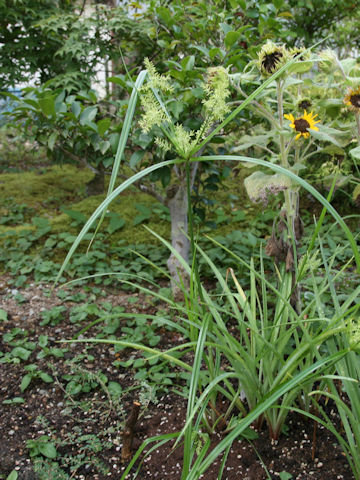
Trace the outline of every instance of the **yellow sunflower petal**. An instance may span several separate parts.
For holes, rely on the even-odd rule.
[[[291,113],[289,114],[284,114],[284,116],[285,118],[293,123],[294,123],[295,119],[293,115]]]
[[[310,129],[317,131],[319,131],[319,128],[315,126],[314,126]]]
[[[301,132],[299,133],[298,134],[295,138],[295,140],[298,140],[301,136]]]

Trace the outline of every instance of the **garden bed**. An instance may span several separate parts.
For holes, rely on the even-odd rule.
[[[0,447],[0,478],[5,478],[15,468],[21,480],[40,479],[119,479],[125,467],[121,462],[122,444],[122,430],[131,410],[133,401],[142,403],[140,417],[136,424],[133,445],[133,453],[148,438],[181,430],[186,416],[186,400],[174,392],[183,384],[179,375],[171,376],[176,370],[159,369],[158,375],[143,380],[135,377],[134,359],[140,359],[141,354],[129,349],[115,351],[112,345],[79,343],[71,344],[62,341],[72,339],[91,319],[90,315],[83,324],[69,321],[69,316],[85,297],[100,306],[107,303],[128,313],[134,312],[152,315],[165,306],[154,304],[150,297],[131,292],[103,292],[95,298],[89,289],[74,288],[65,295],[58,288],[50,292],[50,285],[30,285],[18,290],[7,284],[7,278],[3,277],[0,287],[0,305],[7,313],[7,319],[0,323],[3,338],[0,349],[10,360],[1,365],[1,397],[3,402],[0,419],[0,429],[3,440]],[[271,479],[321,479],[332,480],[353,478],[344,454],[333,436],[319,425],[316,429],[312,421],[293,413],[288,419],[285,430],[278,442],[270,442],[267,431],[261,431],[250,442],[242,437],[233,443],[221,479],[243,479],[254,480],[269,479],[263,467],[267,468]],[[181,445],[172,453],[170,443],[153,451],[144,461],[140,468],[139,479],[181,479],[182,451]],[[160,337],[157,348],[164,348],[182,341],[178,333],[158,328],[153,333]],[[36,365],[36,371],[52,376],[45,381],[36,373],[22,393],[20,387],[23,377],[30,372],[23,369],[27,365]],[[220,459],[201,478],[218,479]],[[27,359],[23,351],[19,350],[19,363],[12,363],[17,355],[12,352],[17,338],[22,340],[16,345],[31,352]],[[102,331],[98,324],[83,335],[91,338]],[[213,446],[222,438],[223,434],[220,430],[211,438]],[[329,412],[341,431],[341,426],[335,414],[328,405]],[[64,307],[57,317],[55,308]],[[44,312],[55,312],[47,317]],[[133,478],[134,468],[128,478]],[[5,334],[14,334],[12,339]]]

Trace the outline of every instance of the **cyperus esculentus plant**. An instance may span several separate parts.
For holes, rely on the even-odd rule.
[[[143,111],[139,124],[144,132],[149,132],[153,130],[159,132],[155,139],[155,143],[165,152],[172,152],[174,156],[182,158],[185,162],[180,165],[174,165],[171,171],[172,182],[167,189],[164,203],[169,207],[171,220],[171,240],[174,248],[188,263],[189,257],[188,222],[189,196],[187,188],[186,169],[186,163],[201,141],[205,139],[208,133],[218,122],[222,121],[229,110],[226,100],[229,95],[229,79],[227,70],[222,67],[213,67],[208,69],[206,79],[202,84],[203,94],[201,114],[202,122],[197,130],[193,130],[174,120],[166,107],[169,97],[174,94],[175,88],[171,85],[169,77],[159,74],[152,63],[146,58],[145,63],[148,74],[148,81],[140,88],[140,98]],[[187,283],[187,275],[182,266],[173,253],[168,260],[168,266],[172,279],[172,285],[174,296],[182,295],[179,287],[180,281]],[[190,190],[192,189],[198,170],[198,165],[195,161],[190,167]]]

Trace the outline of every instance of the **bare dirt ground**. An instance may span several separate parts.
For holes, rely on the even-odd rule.
[[[141,353],[128,349],[116,352],[111,344],[64,343],[79,332],[79,325],[70,323],[65,312],[65,320],[54,326],[41,324],[41,312],[63,304],[68,311],[75,303],[58,298],[56,290],[49,295],[49,285],[30,285],[15,292],[4,276],[0,282],[0,307],[7,312],[7,320],[0,322],[1,341],[0,350],[4,354],[11,351],[8,339],[4,342],[4,335],[19,329],[26,331],[27,342],[38,342],[40,336],[47,336],[47,348],[64,348],[64,357],[57,358],[52,355],[37,359],[40,349],[34,348],[29,358],[19,363],[4,362],[0,366],[0,400],[1,404],[0,423],[0,478],[5,478],[14,468],[18,473],[18,480],[53,479],[84,479],[89,480],[120,479],[125,466],[121,461],[124,422],[129,416],[134,401],[141,402],[140,416],[135,425],[133,444],[133,452],[148,438],[181,430],[186,412],[186,399],[171,391],[158,393],[157,398],[144,402],[144,388],[134,377],[134,369],[116,365],[116,360],[125,361],[130,358],[141,357]],[[229,453],[222,480],[255,480],[270,479],[324,480],[353,479],[344,454],[331,434],[319,426],[315,429],[313,421],[292,413],[286,430],[277,443],[271,443],[265,430],[260,432],[258,438],[250,442],[241,438],[235,441]],[[169,442],[143,459],[137,479],[162,479],[181,480],[182,455],[181,445],[173,452]],[[101,300],[123,306],[127,312],[155,313],[155,306],[140,295],[127,292],[108,295]],[[67,393],[65,376],[78,372],[73,358],[83,358],[79,363],[81,369],[94,377],[95,387],[74,396]],[[56,447],[56,458],[49,458],[41,454],[34,455],[27,442],[45,435]],[[24,365],[36,364],[38,369],[51,375],[53,382],[47,383],[35,377],[22,393],[19,386],[25,373]],[[107,380],[119,383],[124,392],[119,403],[112,401],[107,390],[96,379],[99,372],[105,373]],[[182,340],[176,334],[160,329],[161,341],[158,347],[163,348]],[[201,477],[210,480],[218,479],[220,459]],[[46,470],[33,471],[36,458],[47,462]],[[224,434],[221,430],[212,436],[212,445],[216,444]],[[85,337],[94,337],[98,332],[94,326],[85,333]],[[19,397],[23,398],[23,403],[1,403]],[[20,293],[24,298],[20,303],[13,298]],[[127,478],[133,478],[138,464]],[[138,303],[129,300],[138,295]]]

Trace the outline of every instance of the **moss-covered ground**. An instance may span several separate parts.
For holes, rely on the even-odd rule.
[[[0,216],[10,218],[7,222],[0,226],[0,233],[29,228],[31,221],[31,215],[48,219],[52,227],[52,233],[70,232],[74,234],[79,230],[69,215],[63,212],[63,208],[75,212],[79,212],[88,218],[104,199],[106,195],[86,196],[85,191],[86,184],[92,177],[92,173],[86,169],[80,169],[70,165],[54,166],[36,171],[0,174]],[[138,224],[135,220],[140,214],[139,208],[143,207],[150,209],[151,215],[142,222],[162,236],[169,239],[170,231],[170,224],[164,211],[156,200],[149,195],[141,192],[135,188],[129,188],[110,205],[108,211],[114,212],[125,221],[123,228],[112,234],[111,241],[125,240],[132,244],[153,242],[148,232]],[[243,177],[249,173],[247,169],[244,174],[231,179],[215,194],[215,205],[209,217],[213,225],[213,232],[217,234],[226,234],[235,229],[247,229],[254,218],[261,212],[261,208],[250,204],[243,187]],[[17,223],[15,216],[15,212],[23,209],[24,221]],[[106,231],[108,219],[103,225]],[[209,227],[204,229],[209,232]],[[13,213],[14,219],[10,219]]]

